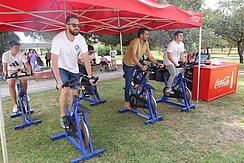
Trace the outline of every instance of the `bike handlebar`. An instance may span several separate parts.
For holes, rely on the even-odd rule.
[[[80,85],[82,81],[74,83],[72,83],[78,79],[76,78],[72,78],[74,79],[71,79],[62,84],[62,88],[67,87],[71,87]],[[99,77],[95,77],[93,76],[90,78],[86,75],[82,74],[81,73],[81,78],[85,79],[85,81],[89,83],[89,80],[91,79],[95,80],[91,83],[96,84],[97,80],[98,82]]]
[[[181,68],[186,67],[186,62],[182,63],[178,64],[180,65],[174,66],[177,68]]]
[[[10,74],[12,75],[8,77],[8,79],[12,78],[16,78],[15,79],[23,77],[30,76],[30,74],[29,74],[25,71],[18,69],[18,71],[12,74]],[[19,74],[20,73],[22,74]]]
[[[96,76],[92,76],[90,79],[88,76],[83,74],[80,74],[81,78],[85,80],[85,81],[89,83],[89,80],[91,80],[89,79],[95,80],[91,83],[96,84],[99,78],[98,76],[94,77]]]

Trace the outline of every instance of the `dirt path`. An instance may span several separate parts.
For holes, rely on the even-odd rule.
[[[28,93],[33,93],[42,91],[55,89],[55,83],[54,79],[47,79],[45,80],[38,80],[40,81],[30,80],[28,82]],[[107,80],[117,78],[122,78],[123,72],[122,70],[117,70],[119,71],[108,72],[110,73],[104,72],[98,72],[93,75],[98,76],[100,80]],[[9,93],[7,82],[5,82],[0,85],[1,98],[2,97],[6,97],[10,96]]]

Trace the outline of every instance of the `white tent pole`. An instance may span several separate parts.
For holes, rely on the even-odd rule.
[[[2,103],[1,90],[0,92],[0,124],[1,140],[2,147],[3,157],[3,161],[4,163],[8,163],[8,157],[7,148],[6,139],[5,130],[4,119],[2,109]]]
[[[121,54],[123,56],[122,41],[123,43],[122,36],[122,31],[120,22],[120,18],[119,11],[118,12],[118,25],[120,32],[120,42]]]
[[[199,42],[198,57],[198,78],[197,82],[198,80],[197,85],[197,102],[199,99],[199,95],[200,89],[199,91],[200,87],[200,71],[201,57],[201,43],[202,31],[202,27],[200,27],[199,34]]]
[[[123,42],[122,37],[122,33],[120,29],[120,40],[121,52],[122,57],[123,55],[122,42]]]

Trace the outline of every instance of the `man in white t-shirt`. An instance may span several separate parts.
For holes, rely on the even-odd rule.
[[[88,53],[91,64],[92,65],[96,65],[96,55],[94,49],[95,48],[91,45],[88,45]],[[85,67],[85,66],[82,60],[82,55],[78,60],[78,62],[79,72],[84,74],[87,75],[87,73]]]
[[[88,52],[90,61],[92,65],[96,65],[96,54],[93,46],[89,45],[88,46]]]
[[[53,73],[57,83],[56,87],[61,90],[60,98],[59,100],[61,116],[60,117],[60,123],[63,128],[65,128],[67,123],[66,120],[66,114],[65,110],[68,100],[68,95],[70,91],[70,106],[72,106],[73,98],[76,93],[76,89],[71,87],[71,89],[68,87],[62,88],[62,84],[71,79],[75,78],[78,79],[73,82],[78,84],[79,80],[79,71],[77,61],[82,56],[83,61],[89,77],[92,76],[90,60],[89,59],[88,50],[87,45],[84,38],[80,33],[80,23],[78,17],[73,15],[71,15],[66,18],[66,30],[57,34],[54,38],[52,43],[51,54],[52,67]]]
[[[109,53],[111,60],[111,64],[113,65],[111,65],[114,70],[116,70],[117,67],[116,62],[117,51],[113,48],[115,47],[113,45],[112,48]]]
[[[185,50],[183,40],[183,32],[181,31],[176,31],[174,35],[175,39],[170,42],[167,47],[167,54],[164,55],[164,64],[169,72],[170,76],[168,81],[167,84],[168,89],[167,92],[171,94],[175,94],[174,93],[172,89],[172,86],[174,78],[175,78],[178,73],[176,67],[177,65],[178,67],[178,61],[180,60],[184,61],[184,53],[183,53]]]
[[[20,69],[24,69],[24,66],[31,75],[31,68],[25,55],[20,53],[19,51],[20,49],[20,44],[16,41],[11,40],[9,43],[10,50],[4,53],[3,54],[2,59],[3,67],[3,71],[8,82],[9,90],[13,103],[13,112],[18,112],[18,110],[19,110],[17,105],[16,94],[15,85],[16,79],[13,78],[7,79],[9,77],[14,73],[19,71]],[[27,92],[27,79],[26,77],[22,77],[21,80],[23,87],[24,91]]]

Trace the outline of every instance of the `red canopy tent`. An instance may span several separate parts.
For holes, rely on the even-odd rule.
[[[73,14],[78,16],[82,25],[81,32],[85,32],[107,34],[115,34],[128,33],[136,32],[140,27],[146,27],[152,30],[164,30],[182,28],[200,28],[201,31],[202,21],[202,14],[197,12],[193,12],[182,10],[172,5],[165,4],[161,4],[153,0],[33,0],[35,1],[27,0],[21,0],[17,1],[9,0],[0,0],[0,31],[3,32],[15,31],[28,32],[58,32],[65,29],[65,19],[67,15]],[[2,114],[1,97],[0,99],[0,118],[1,138],[4,158],[4,162],[8,162],[3,116]],[[199,55],[200,53],[201,46],[199,47]],[[200,41],[201,43],[201,33],[200,31]],[[200,73],[198,73],[199,77],[200,79]]]
[[[137,31],[141,26],[146,27],[152,30],[164,30],[180,28],[198,28],[202,26],[202,14],[197,12],[191,12],[180,9],[172,5],[165,4],[161,4],[152,0],[125,0],[121,1],[115,0],[44,0],[37,0],[33,1],[27,0],[16,1],[8,0],[0,0],[0,31],[45,32],[55,31],[57,32],[65,29],[65,24],[64,22],[66,15],[73,14],[77,15],[79,17],[82,24],[81,31],[86,32],[108,34],[131,33]]]

